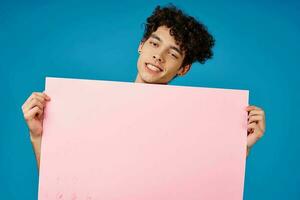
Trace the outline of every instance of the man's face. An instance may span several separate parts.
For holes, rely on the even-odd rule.
[[[177,74],[183,75],[190,69],[190,65],[180,68],[184,59],[185,54],[180,49],[173,36],[170,35],[170,29],[165,26],[160,26],[156,31],[152,33],[150,37],[144,42],[140,44],[139,49],[140,55],[137,62],[138,74],[136,82],[153,83],[167,84]]]

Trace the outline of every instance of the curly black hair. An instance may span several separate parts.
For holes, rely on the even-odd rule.
[[[213,54],[212,49],[215,43],[215,40],[211,34],[207,30],[206,26],[192,17],[186,14],[175,6],[171,4],[165,7],[157,6],[153,12],[152,15],[147,18],[145,26],[144,34],[142,40],[143,43],[149,38],[152,33],[156,31],[158,27],[163,26],[170,28],[170,35],[174,36],[175,40],[178,44],[181,50],[185,52],[185,57],[183,61],[182,66],[193,63],[197,61],[204,65],[206,60],[212,58]]]

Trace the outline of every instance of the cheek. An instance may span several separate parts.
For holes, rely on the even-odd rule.
[[[141,68],[143,64],[144,60],[142,55],[141,54],[138,58],[137,62],[138,68]]]
[[[164,75],[164,78],[169,81],[170,79],[171,81],[172,77],[174,77],[177,73],[177,72],[176,68],[172,67],[171,67],[167,69]]]
[[[170,60],[167,64],[168,67],[167,68],[168,73],[172,74],[176,74],[179,69],[181,65],[181,62],[179,62],[171,60],[171,62]]]

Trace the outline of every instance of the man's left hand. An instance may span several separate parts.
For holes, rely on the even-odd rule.
[[[246,111],[248,111],[248,122],[247,129],[248,133],[247,140],[247,154],[248,156],[251,147],[264,135],[265,131],[266,124],[265,123],[265,114],[264,110],[256,106],[252,105],[246,107]]]

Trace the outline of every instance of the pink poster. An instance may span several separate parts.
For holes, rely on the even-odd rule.
[[[243,200],[243,195],[246,152],[247,120],[248,90],[240,90],[194,87],[148,84],[123,82],[54,78],[46,78],[46,93],[51,97],[51,101],[46,105],[39,182],[39,200],[67,199],[72,200],[219,200]]]

